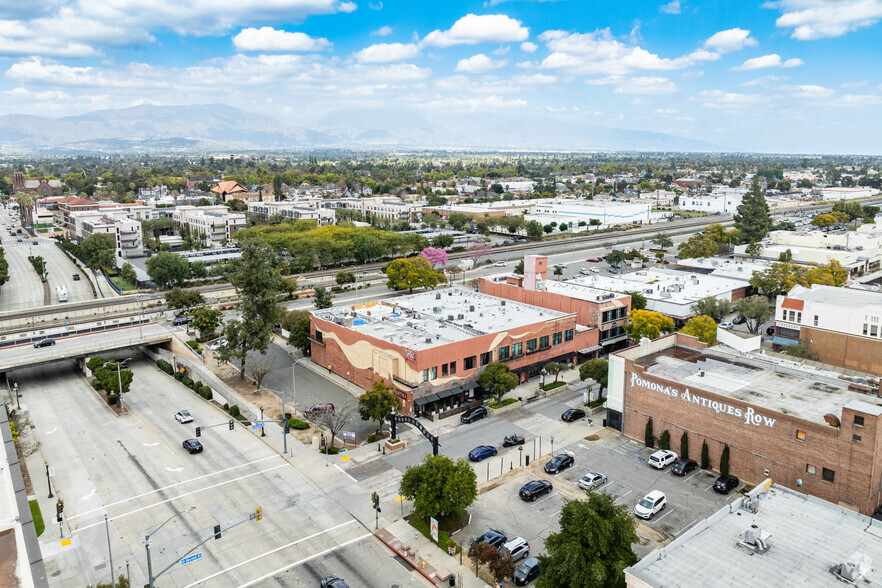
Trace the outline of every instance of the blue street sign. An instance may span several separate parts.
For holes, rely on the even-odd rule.
[[[251,426],[251,428],[252,430],[262,428],[264,427],[264,423],[258,423]]]
[[[200,553],[195,554],[182,559],[180,560],[181,565],[186,565],[186,564],[196,560],[201,559],[202,555],[201,551]]]

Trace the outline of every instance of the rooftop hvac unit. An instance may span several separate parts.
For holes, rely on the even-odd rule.
[[[470,312],[474,312],[475,311],[475,307],[474,305],[470,305],[469,310]]]
[[[425,343],[432,343],[432,341],[433,341],[431,337],[426,337],[425,339]]]
[[[436,293],[435,298],[436,300],[440,300],[441,298],[441,293]]]
[[[768,540],[771,536],[771,534],[762,530],[757,524],[752,524],[744,531],[744,538],[741,544],[758,552],[763,553],[769,549]]]
[[[464,314],[460,313],[457,315],[457,319],[459,320],[463,320],[464,318]]]
[[[433,307],[433,313],[438,314],[440,314],[442,311],[442,307]]]
[[[737,269],[738,272],[743,272],[743,268],[742,266],[738,266]]]
[[[504,307],[506,305],[506,301],[504,300],[503,299],[500,303],[500,305]]]
[[[863,554],[855,552],[846,561],[835,568],[837,575],[850,582],[856,583],[864,577],[871,568],[871,559]]]
[[[447,318],[448,321],[453,321],[454,319],[454,315],[450,314]]]

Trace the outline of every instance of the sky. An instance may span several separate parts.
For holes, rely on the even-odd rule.
[[[142,104],[166,105],[223,103],[316,130],[318,125],[342,111],[422,112],[444,117],[492,113],[664,133],[701,140],[727,151],[882,154],[882,0],[661,1],[497,0],[39,0],[0,0],[0,114],[29,114],[54,118]]]

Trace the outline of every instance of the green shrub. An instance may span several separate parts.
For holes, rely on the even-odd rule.
[[[185,376],[181,379],[181,383],[188,387],[192,389],[194,383],[192,379],[186,376]]]
[[[726,444],[723,449],[721,457],[720,466],[720,473],[723,475],[729,475],[729,464],[730,450],[728,444]]]
[[[514,398],[507,398],[502,401],[502,406],[507,406],[515,403],[519,401],[518,400]]]
[[[202,381],[195,381],[192,387],[192,389],[198,393],[201,389],[202,385]]]
[[[372,433],[368,435],[367,440],[368,443],[373,443],[377,441],[378,437],[376,433]]]
[[[670,434],[668,430],[664,430],[659,440],[659,449],[670,450]]]
[[[488,406],[492,409],[496,410],[497,409],[501,408],[502,405],[498,403],[490,403]]]
[[[171,364],[163,359],[159,359],[156,363],[157,367],[163,371],[170,375],[173,373],[173,368]]]
[[[205,399],[207,400],[211,400],[213,398],[213,394],[211,388],[206,386],[203,386],[200,391],[200,395]]]
[[[601,406],[606,402],[606,398],[601,397],[593,401],[589,402],[588,406],[592,408],[596,407]]]
[[[180,382],[184,378],[184,374],[180,372],[175,372],[174,374],[174,378]]]
[[[329,455],[335,455],[339,453],[339,448],[335,447],[325,447],[324,449],[320,450],[321,453],[325,453]]]
[[[228,403],[224,403],[223,408],[225,411],[229,411],[229,410],[230,407]]]
[[[556,382],[551,382],[545,385],[542,389],[546,391],[549,391],[564,385],[567,383],[563,381],[558,381]]]
[[[93,379],[91,383],[92,386],[95,390],[100,391],[104,388],[103,387],[101,383],[98,379]]]
[[[195,340],[189,340],[185,343],[193,349],[198,349],[199,345],[199,342]]]
[[[231,405],[233,406],[229,406],[229,412],[231,416],[236,417],[240,416],[240,410],[238,406],[236,405]]]
[[[300,430],[304,430],[309,428],[309,423],[305,421],[295,418],[291,418],[288,422],[290,428]]]
[[[653,425],[652,418],[650,417],[647,422],[645,428],[645,444],[647,448],[653,448],[655,441]]]
[[[709,449],[705,440],[702,445],[701,454],[701,469],[705,470],[710,468]]]
[[[438,547],[446,553],[448,552],[447,550],[449,546],[455,547],[455,553],[458,554],[461,550],[461,546],[450,538],[447,532],[444,531],[439,528],[438,537]],[[426,537],[431,539],[430,525],[415,515],[409,522],[414,528]]]
[[[686,431],[684,431],[681,436],[680,447],[680,457],[684,459],[688,459],[688,435]]]
[[[113,405],[117,404],[118,400],[118,396],[116,393],[112,393],[107,395],[107,402],[109,405]]]

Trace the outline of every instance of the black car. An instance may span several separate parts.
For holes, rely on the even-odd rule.
[[[723,494],[728,494],[730,490],[735,489],[739,484],[739,480],[737,477],[729,475],[722,475],[714,482],[713,487],[714,491]]]
[[[544,469],[546,473],[552,474],[556,474],[570,467],[574,464],[574,457],[567,454],[559,454],[553,458],[546,464]]]
[[[477,407],[469,410],[464,413],[461,417],[461,421],[463,424],[467,424],[483,418],[487,416],[487,409],[484,407]]]
[[[524,485],[519,491],[519,495],[522,500],[529,501],[534,501],[539,497],[545,494],[548,494],[554,489],[551,483],[545,480],[534,480]]]
[[[196,439],[188,439],[183,442],[183,446],[190,454],[202,452],[203,448],[202,444]]]
[[[471,548],[478,544],[483,543],[487,543],[499,549],[502,545],[508,541],[507,537],[504,531],[497,529],[492,529],[475,539],[470,545]]]
[[[349,588],[347,583],[343,580],[335,576],[329,576],[321,579],[321,588]]]
[[[766,332],[767,335],[769,336],[773,336],[775,332],[775,327],[773,326],[769,326],[771,327],[767,327]]]
[[[51,346],[55,345],[56,341],[52,338],[44,338],[34,344],[34,348],[39,348]]]
[[[522,435],[515,434],[506,436],[503,442],[503,447],[515,446],[516,445],[524,445],[525,441],[524,437]]]
[[[732,321],[732,323],[736,325],[740,325],[746,323],[746,319],[742,316],[736,316]]]
[[[561,417],[563,421],[570,422],[584,418],[585,418],[586,414],[584,410],[580,409],[569,409],[563,413]]]
[[[696,461],[689,459],[681,459],[672,465],[671,470],[672,474],[679,476],[684,476],[698,467],[698,465]]]
[[[518,586],[524,586],[537,578],[540,572],[539,565],[539,561],[537,557],[532,557],[525,560],[517,567],[513,577],[514,584]]]
[[[76,273],[72,275],[72,279],[75,281],[79,281],[81,279],[79,274],[77,273]]]

